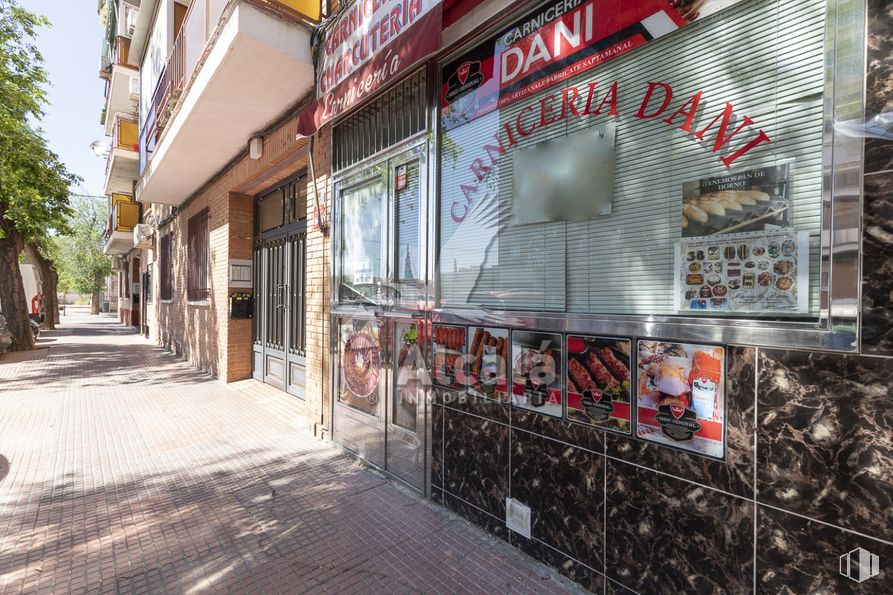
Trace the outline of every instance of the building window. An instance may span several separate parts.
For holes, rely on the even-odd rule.
[[[152,277],[151,264],[147,269],[144,280],[145,281],[143,290],[145,295],[146,302],[150,304],[153,300],[153,279]]]
[[[188,258],[187,281],[187,300],[192,301],[201,301],[208,300],[210,295],[209,284],[209,211],[207,207],[189,219],[188,224]]]
[[[159,266],[160,268],[160,300],[172,300],[172,270],[171,247],[171,234],[169,233],[161,237],[160,244]]]

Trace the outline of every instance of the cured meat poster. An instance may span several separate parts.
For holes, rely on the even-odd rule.
[[[773,233],[761,232],[683,239],[677,256],[676,305],[679,311],[745,312],[808,313],[809,281],[808,269],[809,237],[807,232],[782,231]]]
[[[725,457],[725,448],[724,347],[639,340],[637,348],[637,437],[719,459]]]
[[[524,331],[513,331],[511,335],[512,343],[511,355],[512,359],[512,404],[518,407],[558,417],[564,416],[561,385],[562,336],[558,334]]]
[[[466,361],[468,392],[473,395],[503,401],[508,401],[507,371],[509,347],[509,329],[473,326],[469,330],[469,340],[470,348]]]
[[[567,390],[567,419],[627,434],[631,432],[631,406],[630,399],[631,389],[631,341],[627,339],[617,339],[568,335],[567,342],[566,386]]]
[[[463,372],[463,364],[465,360],[466,346],[466,334],[465,327],[459,326],[433,325],[433,356],[434,360],[433,373],[433,383],[439,386],[459,390],[465,390],[465,376]]]

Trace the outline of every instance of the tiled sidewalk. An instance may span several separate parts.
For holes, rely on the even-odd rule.
[[[435,592],[440,593],[565,592],[574,590],[558,574],[437,507],[407,493],[288,423],[291,397],[252,381],[227,386],[203,375],[107,318],[70,316],[62,330],[47,334],[35,352],[0,355],[0,592],[246,593],[301,592]]]

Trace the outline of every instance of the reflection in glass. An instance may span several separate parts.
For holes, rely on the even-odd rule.
[[[384,190],[380,179],[376,178],[361,185],[345,190],[342,195],[342,233],[340,245],[340,276],[339,299],[343,302],[364,302],[379,303],[383,273],[382,244],[384,231],[382,225]]]
[[[419,283],[421,268],[419,233],[420,221],[419,204],[420,176],[419,165],[417,161],[397,167],[396,176],[395,227],[396,261],[395,265],[396,275],[397,299],[401,305],[412,307],[418,305]]]
[[[395,335],[397,354],[395,381],[395,391],[390,413],[392,423],[416,433],[418,421],[417,417],[419,401],[423,398],[427,375],[419,345],[419,329],[417,323],[397,323],[395,327]]]

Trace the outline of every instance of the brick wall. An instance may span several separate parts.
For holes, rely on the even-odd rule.
[[[155,256],[153,266],[153,302],[149,304],[148,319],[151,339],[183,356],[200,368],[228,382],[249,378],[252,373],[252,320],[229,320],[229,294],[245,289],[228,287],[228,262],[233,259],[252,260],[254,240],[254,197],[287,178],[307,168],[308,140],[296,140],[297,118],[291,117],[265,136],[263,156],[255,161],[246,155],[221,172],[171,216],[171,209],[154,204],[150,211],[166,221],[155,235]],[[326,379],[328,375],[328,237],[315,227],[315,196],[309,181],[308,213],[307,298],[307,382],[305,406],[308,428],[316,431],[326,408]],[[210,299],[205,303],[191,304],[186,301],[187,247],[187,227],[189,218],[206,207],[210,210]],[[160,301],[160,282],[158,242],[165,233],[172,233],[173,299],[165,302]],[[315,162],[320,190],[328,184],[330,136],[326,128],[317,139]]]
[[[312,429],[320,436],[329,425],[328,383],[329,373],[329,359],[330,249],[330,237],[318,227],[315,205],[322,205],[324,228],[329,224],[331,127],[326,126],[317,133],[314,150],[316,183],[308,175],[308,202],[307,267],[307,314],[306,318],[307,368],[307,385],[308,400],[314,399],[313,407],[320,412],[317,426]],[[317,204],[317,194],[320,199]]]

